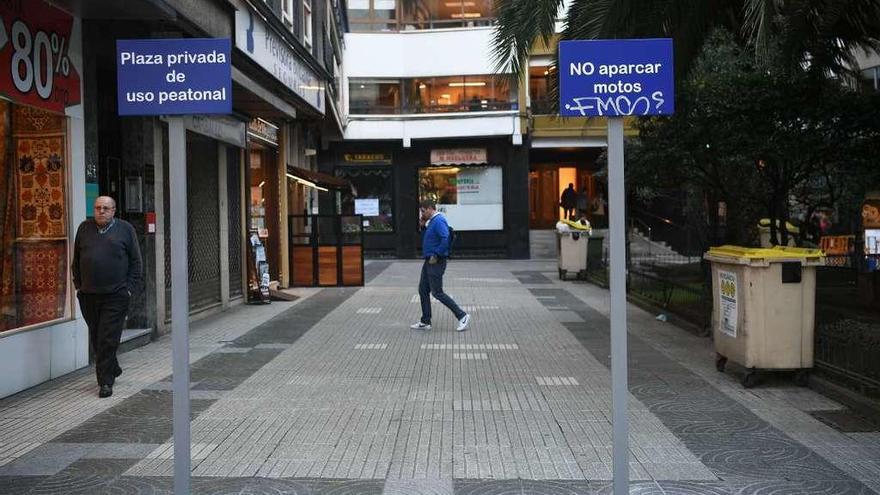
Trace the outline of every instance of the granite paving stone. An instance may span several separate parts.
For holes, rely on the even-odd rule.
[[[451,261],[447,270],[445,289],[474,316],[469,331],[458,333],[454,316],[434,300],[433,330],[414,332],[407,327],[420,316],[414,287],[421,265],[415,261],[370,261],[365,265],[366,287],[316,289],[297,302],[238,308],[192,325],[192,493],[475,494],[611,494],[612,441],[607,292],[591,285],[557,280],[553,261]],[[710,343],[630,307],[629,365],[630,493],[687,495],[873,493],[880,485],[880,433],[839,433],[810,416],[809,412],[841,409],[835,402],[777,379],[745,393],[732,375],[716,373]],[[170,493],[173,468],[171,436],[170,341],[165,338],[121,357],[125,372],[112,399],[98,401],[88,369],[0,401],[0,486],[12,493]]]

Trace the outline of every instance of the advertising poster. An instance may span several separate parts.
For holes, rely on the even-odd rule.
[[[719,283],[721,307],[721,329],[723,333],[733,338],[736,338],[737,332],[737,278],[735,272],[719,271]]]

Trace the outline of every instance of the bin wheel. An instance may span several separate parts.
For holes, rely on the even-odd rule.
[[[742,377],[742,383],[743,387],[749,389],[754,387],[757,383],[757,375],[755,370],[750,370]]]
[[[809,383],[810,370],[806,369],[800,369],[795,373],[794,380],[795,384],[802,387],[806,387]]]
[[[726,365],[728,360],[727,358],[721,355],[717,355],[716,360],[716,370],[723,373],[725,370]]]

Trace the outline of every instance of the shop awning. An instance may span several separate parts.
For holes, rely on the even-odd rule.
[[[351,185],[350,181],[327,174],[297,167],[288,164],[287,169],[287,175],[291,178],[307,185],[317,186],[319,188],[339,190],[351,190]]]

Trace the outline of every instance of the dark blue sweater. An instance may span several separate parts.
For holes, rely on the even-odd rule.
[[[428,258],[434,255],[444,258],[448,257],[449,251],[449,232],[447,220],[443,215],[438,213],[431,219],[423,233],[422,242],[423,258]]]

